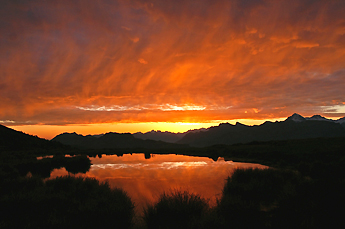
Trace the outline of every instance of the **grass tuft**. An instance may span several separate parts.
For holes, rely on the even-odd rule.
[[[210,209],[209,208],[208,201],[202,198],[198,195],[193,194],[185,191],[175,191],[169,194],[164,193],[156,204],[148,206],[144,211],[144,220],[146,223],[147,228],[200,228],[199,225],[202,221],[204,217]]]

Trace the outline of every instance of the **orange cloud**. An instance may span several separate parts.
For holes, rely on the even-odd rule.
[[[148,64],[148,62],[142,58],[141,58],[137,60],[139,61],[138,62],[142,64]]]
[[[17,124],[47,124],[56,125],[113,122],[179,122],[187,120],[205,122],[216,120],[282,118],[297,112],[306,115],[325,112],[324,107],[345,103],[345,65],[345,38],[343,17],[345,6],[344,1],[316,1],[294,0],[289,2],[279,1],[202,0],[197,2],[189,1],[152,1],[148,3],[140,1],[72,1],[9,1],[0,8],[0,121],[10,120]]]

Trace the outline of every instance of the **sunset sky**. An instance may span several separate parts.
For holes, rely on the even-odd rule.
[[[345,1],[341,0],[156,0],[149,1],[128,0],[0,0],[0,124],[49,139],[64,131],[95,134],[105,132],[131,132],[155,130],[182,131],[215,125],[221,122],[234,122],[239,120],[246,124],[256,124],[268,120],[282,120],[296,112],[304,116],[318,114],[335,119],[345,116]]]

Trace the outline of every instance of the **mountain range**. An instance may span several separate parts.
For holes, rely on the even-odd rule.
[[[315,115],[311,117],[304,117],[296,113],[293,114],[293,115],[287,118],[287,120],[291,120],[296,122],[311,121],[326,121],[336,123],[338,123],[344,126],[345,128],[345,117],[341,118],[337,120],[328,119],[319,115]]]
[[[224,144],[229,145],[239,143],[247,143],[255,141],[289,140],[292,139],[302,139],[326,137],[341,137],[345,136],[345,117],[338,120],[327,119],[319,115],[315,115],[309,118],[305,118],[298,114],[293,114],[284,121],[278,122],[271,122],[267,121],[260,125],[249,126],[239,123],[234,125],[227,123],[223,123],[218,126],[208,128],[207,131],[203,132],[186,134],[182,139],[176,142],[180,144],[187,144],[191,146],[200,147],[208,146],[218,144]]]
[[[332,137],[345,137],[345,117],[337,120],[333,120],[325,118],[319,115],[315,115],[311,117],[304,117],[298,114],[294,114],[283,121],[270,122],[268,121],[260,125],[248,126],[237,122],[235,125],[224,123],[205,129],[190,130],[184,133],[176,133],[156,131],[152,131],[145,133],[138,132],[134,134],[126,133],[116,133],[112,132],[98,135],[89,135],[85,136],[75,133],[63,133],[56,136],[50,141],[34,136],[0,125],[0,150],[16,150],[61,148],[61,144],[76,147],[82,149],[105,149],[128,148],[139,148],[156,149],[179,148],[188,146],[197,147],[202,147],[220,144],[228,145],[242,143],[249,143],[255,141],[265,141]]]
[[[79,148],[91,148],[95,149],[110,148],[166,148],[177,147],[181,144],[196,147],[202,147],[220,144],[230,145],[240,143],[247,143],[255,141],[266,141],[277,140],[300,139],[325,137],[341,137],[345,136],[345,117],[338,120],[333,120],[325,118],[319,115],[315,115],[311,117],[304,117],[295,113],[284,121],[278,122],[271,122],[267,121],[260,125],[249,126],[239,123],[234,125],[227,123],[222,123],[217,126],[188,131],[184,133],[176,133],[156,131],[152,131],[144,133],[139,132],[134,134],[124,133],[108,133],[100,135],[89,135],[85,136],[74,133],[63,133],[53,138],[52,141],[57,141],[64,144],[78,147]]]
[[[152,149],[171,148],[179,148],[183,146],[180,144],[176,144],[148,139],[146,140],[135,138],[132,134],[128,133],[118,133],[110,132],[103,135],[98,135],[94,136],[90,135],[85,136],[75,133],[66,133],[60,134],[54,137],[51,141],[55,141],[67,145],[73,146],[82,149],[99,149],[132,148],[148,148]]]

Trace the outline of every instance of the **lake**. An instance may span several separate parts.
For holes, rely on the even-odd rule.
[[[139,154],[124,154],[123,156],[111,155],[103,155],[100,157],[90,158],[92,164],[90,170],[85,174],[80,173],[75,176],[93,177],[101,181],[108,181],[111,187],[116,187],[121,188],[126,191],[139,211],[148,204],[156,202],[163,192],[169,192],[175,190],[185,190],[200,195],[209,200],[211,205],[216,204],[216,199],[220,197],[224,183],[227,177],[232,174],[233,170],[237,168],[267,168],[267,166],[256,164],[225,161],[224,158],[220,158],[216,161],[206,157],[198,157],[170,154],[164,155],[153,154],[149,155]],[[51,174],[51,178],[59,176],[68,175],[68,172],[63,168],[61,169],[54,169]]]

